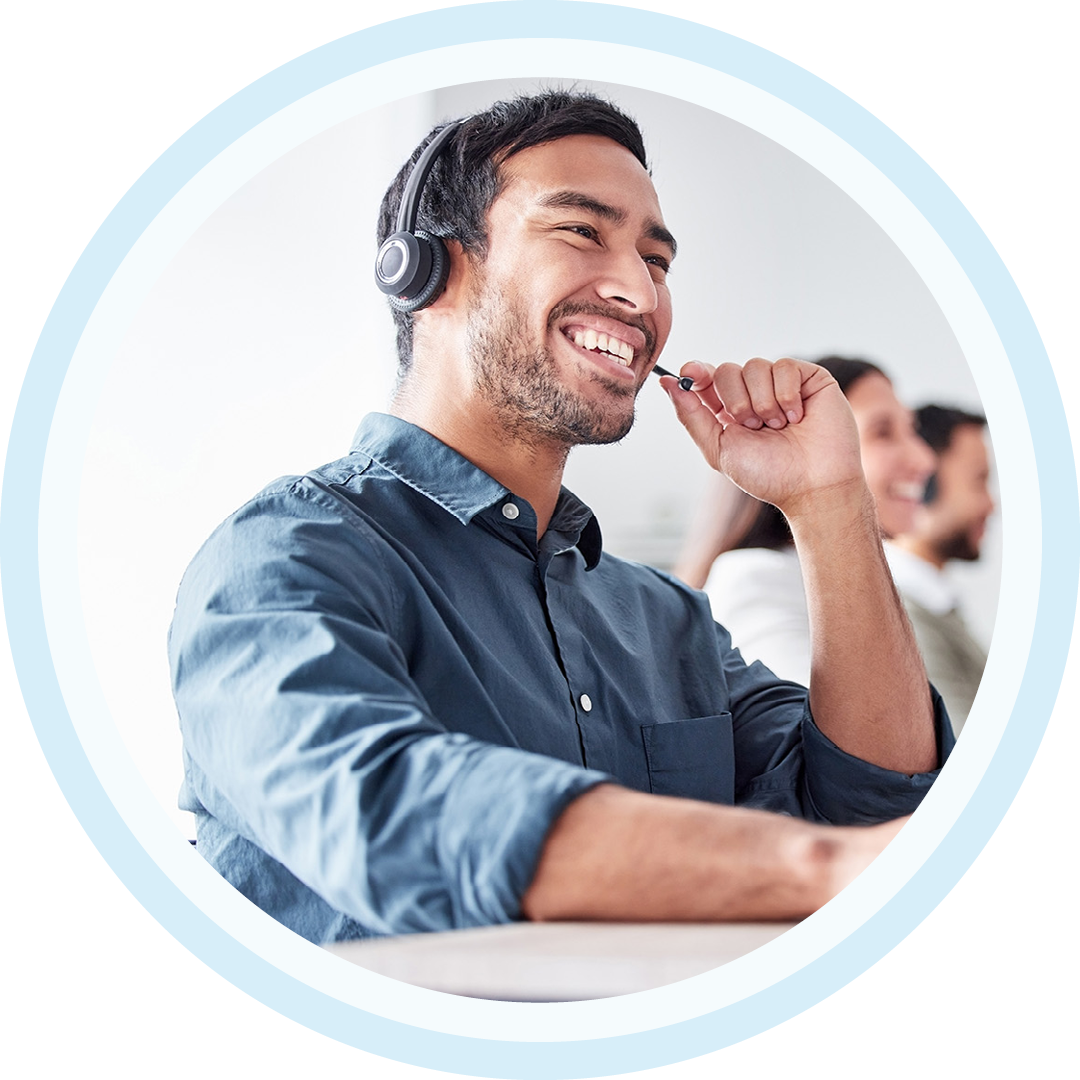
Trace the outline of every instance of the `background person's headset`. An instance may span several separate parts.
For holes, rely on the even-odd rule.
[[[388,296],[390,306],[400,313],[412,313],[432,303],[443,291],[448,277],[450,264],[449,255],[443,239],[415,229],[423,187],[440,152],[454,133],[468,117],[447,124],[431,141],[421,154],[411,172],[401,199],[395,230],[381,245],[375,260],[375,278],[378,288]]]

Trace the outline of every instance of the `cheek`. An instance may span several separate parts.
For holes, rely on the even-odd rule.
[[[659,285],[658,290],[658,304],[655,319],[657,338],[657,354],[661,350],[666,342],[671,330],[673,322],[673,312],[671,298],[666,285]]]
[[[966,521],[976,525],[989,514],[989,500],[978,493],[972,493],[966,497],[963,503],[964,516]]]
[[[875,498],[880,500],[885,497],[894,472],[893,463],[893,456],[879,446],[872,445],[862,447],[861,454],[863,469],[869,489]]]

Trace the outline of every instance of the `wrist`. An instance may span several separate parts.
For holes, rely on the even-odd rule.
[[[781,507],[796,543],[820,537],[830,538],[868,531],[877,538],[880,532],[874,500],[863,477],[859,476],[833,485],[794,496]]]

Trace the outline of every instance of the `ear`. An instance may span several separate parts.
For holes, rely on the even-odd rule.
[[[427,307],[415,313],[414,319],[430,314],[438,317],[456,312],[465,308],[475,274],[474,260],[466,253],[460,242],[455,239],[445,239],[444,243],[449,257],[449,271],[445,287],[439,296]]]
[[[430,304],[412,314],[413,326],[413,369],[423,367],[423,357],[429,357],[441,364],[449,354],[456,353],[462,346],[466,335],[471,292],[476,274],[475,263],[457,240],[449,239],[444,241],[449,259],[449,270],[444,289]]]

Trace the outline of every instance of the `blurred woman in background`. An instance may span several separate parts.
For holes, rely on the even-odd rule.
[[[760,660],[780,677],[807,685],[810,677],[809,622],[801,573],[792,538],[782,514],[770,504],[758,502],[718,475],[713,482],[674,571],[691,586],[706,590],[716,620],[726,626],[747,662]],[[932,451],[916,434],[911,411],[897,399],[890,380],[880,368],[865,360],[830,356],[817,361],[835,378],[851,406],[858,429],[863,468],[884,536],[891,537],[909,531],[935,463]]]

